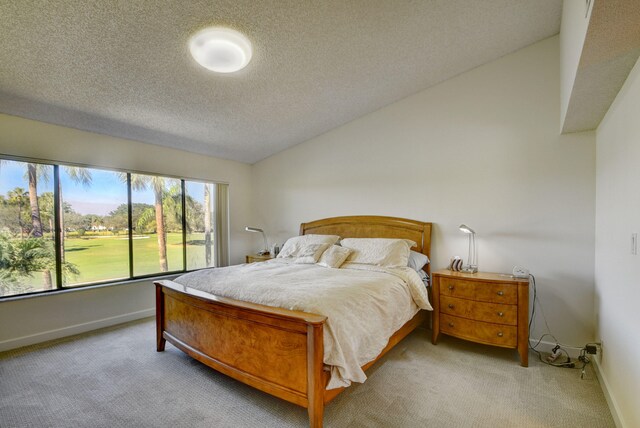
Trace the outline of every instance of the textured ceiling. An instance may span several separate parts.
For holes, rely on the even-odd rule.
[[[631,70],[640,56],[640,2],[636,0],[609,0],[605,2],[596,1],[593,6],[577,71],[563,125],[563,132],[579,132],[597,128],[626,80]]]
[[[0,0],[0,111],[72,127],[250,163],[255,162],[453,76],[559,32],[562,0],[374,0],[272,1],[238,0],[229,1],[65,0]],[[188,38],[196,31],[210,25],[227,26],[245,33],[254,45],[254,57],[246,69],[231,75],[216,75],[198,66],[189,55]]]

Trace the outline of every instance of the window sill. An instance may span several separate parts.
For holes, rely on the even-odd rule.
[[[27,299],[40,298],[54,295],[67,294],[65,293],[93,290],[103,288],[126,285],[131,285],[142,282],[152,282],[158,280],[172,280],[186,272],[180,272],[178,273],[133,279],[124,280],[99,284],[74,287],[44,291],[35,292],[30,294],[25,294],[13,296],[0,297],[0,304],[6,302],[17,301]]]

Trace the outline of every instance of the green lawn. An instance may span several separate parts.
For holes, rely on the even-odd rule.
[[[91,283],[129,278],[129,263],[128,236],[85,236],[65,238],[65,261],[74,264],[80,272],[77,276],[66,278],[64,285],[70,287]],[[153,234],[138,236],[134,236],[133,244],[134,262],[134,276],[139,276],[162,273],[160,269],[157,236]],[[187,271],[205,267],[205,256],[204,233],[193,233],[187,235]],[[169,271],[179,271],[183,270],[182,233],[167,233],[167,255]],[[8,295],[43,290],[43,276],[41,272],[33,272],[32,276],[26,278],[18,284],[4,291]],[[51,276],[55,285],[55,272],[51,272]],[[0,295],[4,292],[0,289]]]
[[[128,237],[90,237],[66,239],[65,244],[65,255],[66,261],[75,264],[80,271],[80,275],[68,281],[66,285],[70,285],[124,278],[128,278],[129,274],[128,257]],[[133,244],[134,252],[134,276],[160,273],[157,235],[134,236]],[[187,235],[187,269],[193,269],[205,267],[205,248],[203,244],[204,234],[193,233]],[[183,270],[182,245],[182,233],[167,233],[167,255],[169,271]]]

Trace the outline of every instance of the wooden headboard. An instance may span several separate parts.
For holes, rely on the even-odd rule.
[[[311,234],[326,234],[337,235],[343,238],[385,238],[408,239],[417,243],[417,247],[411,249],[424,254],[430,258],[431,236],[432,223],[401,218],[380,216],[344,216],[318,220],[300,225],[300,235]],[[430,264],[426,266],[427,274],[430,274]]]

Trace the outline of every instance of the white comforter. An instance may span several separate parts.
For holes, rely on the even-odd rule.
[[[415,271],[410,268],[383,268],[364,264],[346,263],[339,269],[331,269],[313,264],[295,264],[282,258],[265,262],[196,271],[178,277],[175,282],[196,289],[218,295],[255,303],[324,315],[328,317],[324,330],[324,363],[330,367],[331,378],[327,389],[349,386],[352,382],[364,382],[367,377],[360,367],[374,359],[387,344],[390,336],[417,313],[419,308],[432,310],[424,285]]]

